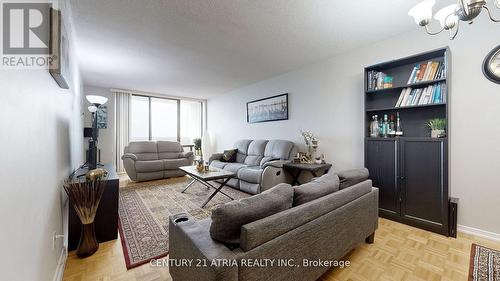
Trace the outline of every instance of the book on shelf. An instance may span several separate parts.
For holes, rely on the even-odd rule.
[[[442,82],[432,85],[430,85],[424,88],[413,89],[409,87],[402,89],[399,97],[396,103],[395,107],[400,107],[422,105],[446,103],[446,83]]]
[[[429,61],[424,63],[416,64],[413,69],[408,80],[407,84],[411,84],[439,79],[445,78],[446,72],[445,68],[445,63],[440,61]]]
[[[373,90],[384,89],[393,87],[393,77],[382,72],[374,71],[372,70],[367,72],[367,89],[368,91]]]

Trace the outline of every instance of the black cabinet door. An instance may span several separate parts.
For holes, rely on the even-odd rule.
[[[428,140],[430,139],[410,140],[401,140],[401,172],[403,180],[401,184],[402,197],[401,210],[401,216],[406,219],[411,221],[418,226],[430,230],[446,234],[447,226],[447,202],[448,198],[447,167],[447,159],[446,140]]]
[[[394,139],[382,139],[378,140],[374,139],[366,139],[366,152],[365,167],[369,170],[371,178],[373,182],[373,186],[379,188],[379,207],[381,215],[394,215],[400,213],[400,207],[398,185],[398,141]]]

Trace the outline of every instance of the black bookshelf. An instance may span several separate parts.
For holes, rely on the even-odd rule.
[[[448,137],[436,139],[430,137],[430,130],[424,125],[427,120],[435,118],[442,118],[446,120],[446,131],[449,136],[448,115],[450,94],[451,56],[449,48],[439,49],[369,66],[364,69],[365,78],[364,87],[364,106],[365,166],[370,170],[370,174],[375,186],[379,188],[379,214],[383,217],[439,233],[448,236],[448,202],[449,198],[448,177]],[[417,89],[445,83],[444,97],[441,102],[395,107],[399,97],[404,88]],[[379,119],[386,114],[395,116],[399,112],[404,136],[396,137],[370,137],[370,124],[373,115],[378,115]],[[408,84],[409,78],[415,65],[422,64],[430,61],[440,62],[445,65],[444,77],[437,79]],[[380,89],[368,89],[370,71],[383,72],[393,77],[392,87]]]

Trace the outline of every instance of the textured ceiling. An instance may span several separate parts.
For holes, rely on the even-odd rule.
[[[85,84],[113,88],[120,88],[191,97],[209,98],[264,79],[296,69],[300,67],[359,46],[372,43],[417,28],[412,19],[407,16],[407,12],[418,0],[354,0],[348,1],[330,0],[148,0],[71,0],[74,19],[78,58]]]

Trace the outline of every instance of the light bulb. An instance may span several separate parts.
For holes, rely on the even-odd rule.
[[[415,23],[421,26],[423,26],[427,25],[432,17],[432,9],[435,4],[435,0],[423,0],[425,1],[419,3],[409,10],[408,15],[413,17],[415,21]]]
[[[453,28],[458,22],[458,17],[456,14],[457,9],[458,5],[456,4],[452,4],[441,9],[435,14],[434,18],[439,21],[441,26],[447,30]]]
[[[88,106],[88,108],[89,112],[94,113],[96,112],[98,108],[94,105],[90,105],[92,106]]]
[[[91,104],[98,105],[102,105],[106,103],[108,99],[108,98],[96,95],[87,95],[86,98]]]

